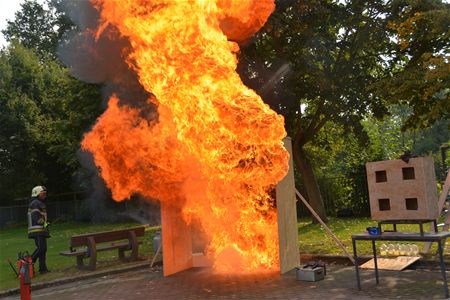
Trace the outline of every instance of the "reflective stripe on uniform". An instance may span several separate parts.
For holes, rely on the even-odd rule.
[[[27,228],[29,229],[33,229],[44,228],[44,226],[42,225],[34,225],[36,226],[31,226]]]
[[[39,213],[43,216],[44,216],[45,222],[47,219],[47,214],[45,210],[44,211],[39,209],[28,209],[28,213],[31,214],[34,212],[38,212]]]
[[[39,232],[43,232],[47,231],[43,228],[38,228],[40,229],[28,229],[28,233]]]
[[[44,222],[47,222],[47,214],[46,212],[39,209],[28,209],[28,232],[45,231],[44,226],[42,225],[33,225],[32,218],[32,213],[38,213],[44,218]]]

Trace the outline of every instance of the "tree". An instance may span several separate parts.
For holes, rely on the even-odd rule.
[[[9,47],[0,51],[0,125],[0,185],[3,192],[0,196],[0,202],[10,201],[16,197],[28,194],[31,186],[38,184],[44,184],[49,186],[52,191],[66,191],[71,184],[71,177],[73,173],[79,166],[76,155],[83,132],[90,126],[101,111],[101,98],[98,86],[82,83],[70,77],[68,71],[50,57],[46,58],[39,57],[35,52],[24,47],[17,42],[13,42]]]
[[[396,72],[385,73],[385,77],[371,88],[391,103],[408,105],[414,111],[405,123],[404,129],[409,128],[429,127],[439,119],[450,119],[450,101],[449,97],[450,91],[450,32],[447,27],[450,22],[450,4],[435,0],[423,0],[421,1],[395,1],[392,6],[393,16],[392,21],[388,22],[388,27],[394,30],[394,38],[396,46],[390,58],[392,67]]]
[[[342,127],[345,135],[353,132],[361,141],[368,140],[360,121],[370,114],[378,118],[388,114],[387,98],[382,89],[370,88],[389,74],[397,74],[404,70],[398,61],[407,61],[408,57],[406,53],[399,57],[398,46],[395,37],[397,30],[393,25],[405,15],[413,4],[420,1],[365,1],[297,0],[295,1],[278,1],[276,9],[261,32],[242,50],[240,70],[245,82],[256,89],[272,107],[285,116],[286,127],[289,135],[293,136],[294,160],[299,171],[308,200],[321,217],[326,218],[323,204],[311,164],[312,155],[307,150],[307,144],[311,143],[328,122]],[[443,7],[442,1],[432,1]],[[435,28],[442,35],[442,28]],[[436,41],[435,48],[440,47]]]
[[[313,140],[305,146],[305,150],[314,158],[321,158],[310,160],[317,180],[327,213],[331,213],[335,214],[344,208],[351,209],[354,213],[363,214],[368,213],[365,170],[365,165],[367,161],[374,161],[383,159],[382,150],[378,144],[371,139],[363,143],[354,133],[346,131],[343,126],[337,125],[331,122],[327,122],[324,126],[323,130],[319,131]]]
[[[56,54],[59,43],[65,34],[70,30],[76,27],[67,16],[63,13],[62,4],[62,0],[47,0],[45,6],[34,0],[26,0],[21,6],[21,10],[17,11],[14,20],[8,20],[6,29],[2,31],[7,41],[18,40],[21,44],[30,49],[34,49],[39,55],[50,55],[56,58]]]
[[[387,10],[381,1],[359,1],[340,4],[334,1],[278,1],[276,10],[269,20],[265,28],[249,46],[243,50],[243,64],[240,69],[251,79],[246,82],[259,90],[272,107],[284,115],[288,134],[293,137],[294,160],[299,171],[307,197],[313,207],[322,218],[326,219],[323,203],[312,168],[310,154],[304,149],[329,121],[341,125],[345,131],[362,132],[360,121],[369,110],[379,116],[386,113],[384,104],[374,95],[367,92],[366,86],[375,80],[376,76],[381,70],[383,61],[379,54],[387,52],[389,37],[385,29],[387,22],[385,17]],[[270,86],[266,84],[266,78],[284,69]]]
[[[100,86],[81,82],[70,76],[67,68],[63,67],[57,57],[57,49],[69,30],[76,27],[64,12],[64,0],[47,0],[42,6],[41,2],[27,0],[21,5],[21,9],[3,32],[10,43],[8,47],[0,50],[0,122],[2,126],[0,130],[0,184],[4,192],[0,197],[0,202],[10,201],[15,197],[27,195],[31,185],[46,184],[52,192],[66,191],[73,186],[72,176],[80,167],[76,154],[83,134],[101,112],[101,103]]]
[[[445,151],[449,149],[450,141],[450,132],[448,129],[450,126],[450,119],[437,121],[432,127],[419,130],[412,146],[412,153],[422,156],[433,156],[435,160],[435,165],[437,173],[437,179],[444,181],[445,179],[447,169],[449,165],[447,161]]]

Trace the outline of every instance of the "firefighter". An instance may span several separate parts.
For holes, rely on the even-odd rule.
[[[28,209],[28,237],[35,240],[36,249],[32,255],[32,260],[34,264],[39,258],[39,269],[40,275],[49,272],[49,271],[46,265],[47,237],[48,239],[50,237],[48,228],[49,224],[47,219],[46,206],[44,202],[46,195],[46,188],[43,186],[37,186],[32,189],[31,200]]]

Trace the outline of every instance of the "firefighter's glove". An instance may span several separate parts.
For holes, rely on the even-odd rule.
[[[49,228],[47,227],[51,224],[48,222],[44,222],[44,228]]]

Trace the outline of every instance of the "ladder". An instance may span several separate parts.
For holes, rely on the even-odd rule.
[[[450,168],[447,172],[447,176],[443,186],[442,191],[439,197],[438,207],[439,213],[439,217],[445,206],[446,200],[450,192]],[[450,213],[446,212],[446,215],[443,228],[443,231],[448,231],[450,226]],[[424,253],[426,253],[430,250],[431,243],[429,242],[425,244],[424,249]],[[430,226],[430,232],[434,232],[434,227],[432,223]]]

